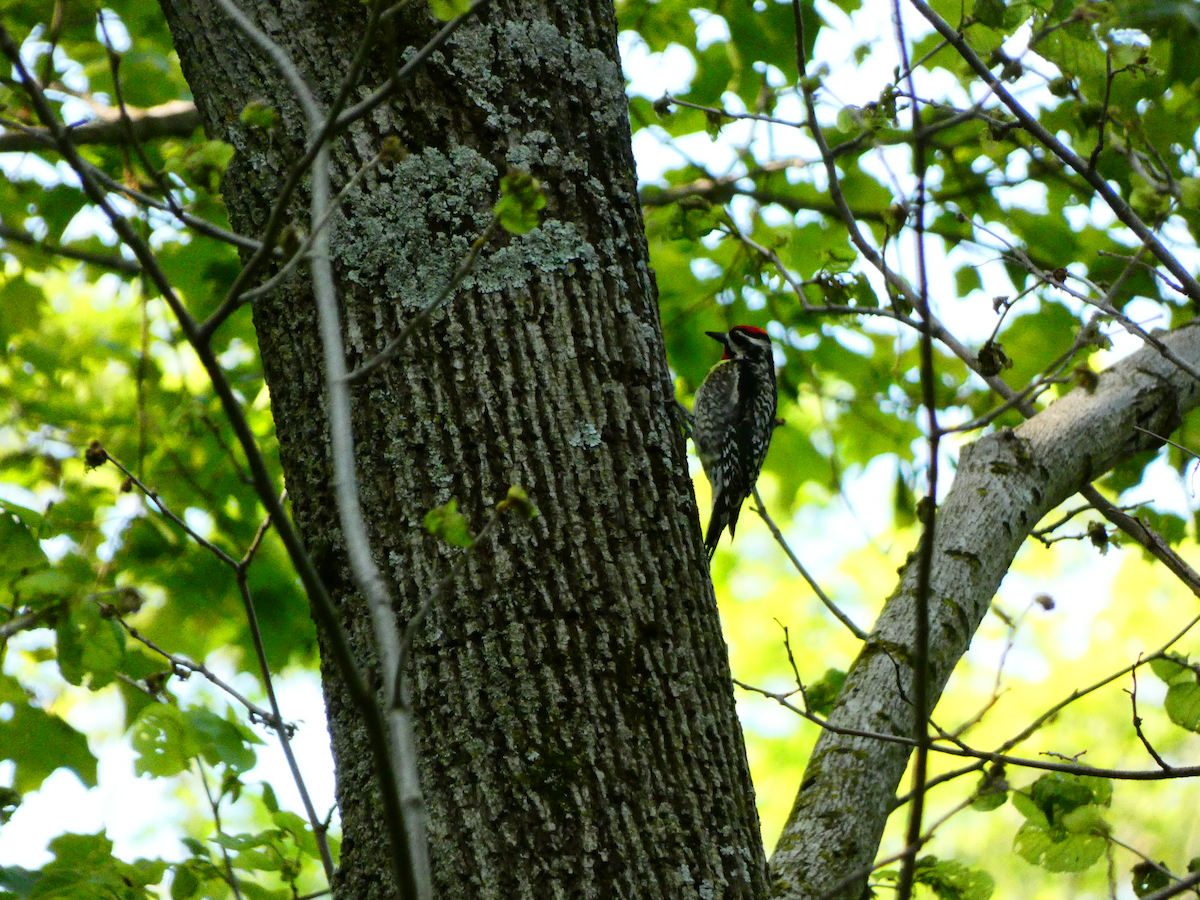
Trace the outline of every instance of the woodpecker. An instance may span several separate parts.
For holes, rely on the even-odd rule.
[[[711,368],[696,393],[692,416],[692,436],[706,475],[712,487],[713,506],[704,544],[711,560],[726,525],[732,539],[743,501],[749,496],[761,470],[775,425],[777,393],[771,340],[765,331],[754,326],[739,325],[727,332],[705,332],[725,347],[723,358]]]

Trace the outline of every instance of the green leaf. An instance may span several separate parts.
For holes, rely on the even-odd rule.
[[[976,795],[971,805],[971,809],[982,812],[990,812],[1004,805],[1009,795],[1008,784],[1000,774],[986,773],[981,778],[976,790]]]
[[[198,894],[201,886],[200,880],[196,873],[196,868],[193,861],[188,861],[175,866],[170,894],[172,900],[188,900]]]
[[[235,148],[231,145],[219,140],[198,140],[192,142],[179,144],[167,149],[164,154],[164,170],[182,176],[190,184],[213,193],[217,192],[221,176],[225,171],[235,155]]]
[[[1028,821],[1020,827],[1014,840],[1014,850],[1026,861],[1052,872],[1082,872],[1102,858],[1107,841],[1104,836],[1089,834],[1075,834],[1062,827],[1042,829]]]
[[[975,20],[990,28],[999,28],[1003,26],[1005,7],[1004,0],[974,0],[972,16]]]
[[[262,801],[269,813],[274,813],[279,811],[279,805],[274,791],[269,783],[263,783]]]
[[[13,814],[20,806],[22,801],[22,794],[17,790],[10,787],[0,787],[0,827],[6,824],[10,821]]]
[[[31,897],[39,879],[39,873],[30,871],[19,867],[0,867],[0,889],[3,889],[4,893],[0,893],[0,897],[13,897],[25,900]]]
[[[309,822],[295,813],[288,811],[279,811],[272,814],[272,820],[276,826],[290,834],[297,847],[313,858],[319,858],[319,850]]]
[[[125,633],[117,622],[105,616],[95,602],[86,600],[76,603],[64,603],[57,624],[58,664],[64,679],[71,684],[97,690],[111,683],[123,659],[125,650]]]
[[[512,170],[501,180],[501,197],[494,207],[494,211],[504,229],[513,234],[525,234],[539,225],[537,212],[545,207],[547,201],[541,183],[528,172],[520,170]]]
[[[1189,731],[1200,732],[1200,686],[1193,677],[1190,683],[1176,683],[1169,686],[1164,702],[1164,709],[1173,723]]]
[[[956,293],[959,298],[964,298],[974,290],[981,289],[982,283],[978,268],[974,266],[963,266],[955,270],[955,279]]]
[[[22,332],[36,331],[42,318],[42,309],[45,298],[42,290],[29,283],[23,276],[16,275],[4,278],[0,286],[0,347],[5,347],[14,336]]]
[[[435,536],[454,546],[465,547],[470,545],[473,539],[470,533],[466,520],[457,510],[457,501],[452,499],[446,504],[428,511],[424,521],[426,529]]]
[[[252,128],[269,129],[277,124],[279,117],[275,108],[262,101],[255,100],[247,104],[243,109],[239,117],[242,123]]]
[[[1036,780],[1029,790],[1033,800],[1051,822],[1056,821],[1059,816],[1086,804],[1108,805],[1112,795],[1111,781],[1100,777],[1061,772],[1049,772]]]
[[[497,509],[501,512],[514,511],[525,519],[532,519],[537,517],[538,513],[527,492],[519,486],[513,485],[509,487],[505,500],[498,504]]]
[[[37,537],[25,518],[14,515],[12,508],[6,504],[0,504],[6,508],[0,512],[0,547],[5,548],[0,555],[0,580],[7,581],[11,576],[18,575],[31,568],[45,566],[48,562],[38,543]]]
[[[994,891],[994,879],[985,871],[971,868],[956,860],[940,860],[936,857],[928,856],[918,860],[914,872],[914,881],[930,888],[940,900],[989,900]]]
[[[31,874],[17,869],[16,878],[12,877],[13,870],[0,870],[0,884],[18,886],[19,896],[37,900],[147,900],[152,896],[147,890],[147,886],[159,884],[168,865],[160,860],[137,860],[130,864],[112,856],[112,842],[101,832],[94,835],[65,833],[53,839],[48,847],[56,857],[39,872]]]
[[[271,890],[251,881],[242,881],[240,887],[245,897],[249,900],[290,900],[295,895],[287,889],[279,889]]]
[[[1100,810],[1111,802],[1112,786],[1108,779],[1069,773],[1051,772],[1041,777],[1028,789],[1013,793],[1013,805],[1027,818],[1014,839],[1014,849],[1023,858],[1052,872],[1080,872],[1091,866],[1103,855],[1107,840],[1108,826]]]
[[[79,586],[63,568],[54,568],[46,567],[30,572],[12,583],[12,592],[23,600],[38,599],[59,601],[77,592]]]
[[[248,744],[261,742],[253,733],[202,708],[185,711],[182,716],[187,725],[191,739],[190,743],[210,765],[222,764],[235,773],[242,773],[253,767],[257,756]]]
[[[1160,512],[1150,509],[1140,509],[1137,514],[1142,521],[1165,539],[1169,545],[1178,546],[1187,536],[1187,520],[1177,514]],[[1149,557],[1148,551],[1143,551],[1145,556]]]
[[[55,856],[54,865],[77,867],[84,866],[101,866],[111,860],[112,844],[104,831],[93,835],[75,834],[63,834],[51,840],[48,847]]]
[[[20,684],[12,676],[0,675],[0,703],[12,708],[12,717],[0,717],[0,755],[15,764],[16,770],[13,780],[13,788],[22,793],[37,789],[49,774],[59,768],[69,768],[87,788],[96,786],[96,758],[91,754],[85,737],[61,719],[35,706]]]
[[[430,9],[434,16],[443,21],[449,21],[469,11],[472,5],[472,0],[430,0]]]
[[[1171,878],[1162,866],[1158,866],[1143,860],[1134,865],[1131,871],[1132,888],[1136,896],[1140,898],[1161,890],[1171,883]]]
[[[1149,666],[1154,675],[1168,685],[1179,683],[1196,682],[1196,672],[1187,665],[1187,659],[1177,654],[1169,654],[1165,656],[1156,657],[1149,662]]]
[[[145,707],[130,730],[131,744],[138,756],[134,764],[135,772],[138,776],[148,774],[154,777],[169,777],[187,770],[196,751],[189,738],[189,730],[183,713],[176,707],[160,703]]]

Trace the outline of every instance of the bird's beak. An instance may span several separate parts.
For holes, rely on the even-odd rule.
[[[712,331],[707,331],[706,334],[711,338],[721,343],[722,345],[727,346],[728,342],[728,333]]]

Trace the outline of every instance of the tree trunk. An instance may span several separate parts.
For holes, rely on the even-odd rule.
[[[422,527],[426,511],[453,498],[476,530],[513,483],[526,488],[540,513],[531,523],[506,520],[428,617],[416,643],[412,667],[422,786],[430,809],[435,889],[440,897],[762,897],[766,873],[754,802],[663,344],[635,183],[611,0],[498,1],[462,28],[412,84],[333,143],[335,189],[397,134],[410,154],[394,166],[375,168],[343,203],[332,246],[350,366],[370,358],[441,289],[490,219],[502,175],[513,166],[528,169],[546,185],[548,201],[539,229],[493,241],[455,299],[409,342],[402,355],[353,389],[358,475],[375,557],[391,584],[402,624],[445,576],[455,553]],[[209,134],[237,148],[223,188],[234,228],[259,233],[289,165],[303,153],[303,118],[278,71],[211,0],[162,0],[182,63]],[[315,306],[303,279],[256,305],[254,313],[293,513],[364,661],[374,659],[366,611],[351,582],[332,496]],[[337,894],[355,899],[391,896],[387,846],[360,723],[332,663],[322,665],[344,838]],[[247,12],[292,58],[321,102],[330,105],[360,40],[368,9],[359,1],[262,0]],[[375,43],[356,102],[437,30],[421,4],[410,4]],[[251,100],[266,100],[282,114],[275,132],[248,129],[237,116]],[[304,224],[307,197],[298,197],[292,220]]]

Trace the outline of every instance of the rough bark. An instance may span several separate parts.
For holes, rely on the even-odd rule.
[[[1149,345],[1101,375],[1095,389],[1078,388],[1015,430],[1005,429],[977,441],[963,450],[952,489],[937,514],[929,598],[929,708],[933,707],[986,612],[1019,547],[1044,515],[1123,460],[1160,443],[1134,426],[1166,437],[1179,425],[1182,416],[1200,404],[1200,384]],[[872,738],[845,736],[826,731],[819,739],[802,781],[792,811],[771,861],[775,896],[811,900],[856,900],[861,896],[910,754],[910,746]],[[916,566],[911,555],[899,585],[850,671],[829,722],[839,728],[912,738],[913,630],[915,618]],[[1174,354],[1193,367],[1200,365],[1200,327],[1186,326],[1161,338]]]
[[[528,525],[507,524],[428,618],[416,645],[412,671],[423,787],[431,811],[435,886],[442,897],[760,897],[766,892],[766,870],[723,641],[701,543],[638,205],[611,2],[497,2],[478,21],[462,28],[413,85],[334,144],[335,185],[341,184],[393,134],[402,137],[409,158],[373,173],[346,204],[332,244],[351,367],[374,355],[444,283],[490,218],[501,175],[513,166],[530,169],[549,190],[542,226],[524,237],[504,237],[488,250],[456,301],[414,339],[400,358],[354,389],[357,465],[376,559],[391,580],[402,623],[445,575],[452,553],[423,529],[425,511],[454,498],[475,528],[513,483],[526,487],[541,514]],[[235,229],[253,234],[262,227],[288,164],[302,153],[302,121],[278,73],[209,0],[163,0],[179,54],[210,136],[230,141],[238,152],[223,189]],[[308,289],[299,282],[254,310],[293,512],[364,660],[372,657],[365,611],[350,582],[331,495],[315,313]],[[339,897],[389,897],[386,846],[361,730],[334,668],[323,667],[344,834]],[[360,37],[367,8],[358,0],[330,3],[272,0],[247,10],[291,56],[325,104],[331,101]],[[415,4],[375,47],[360,97],[433,33],[436,24]],[[237,114],[252,99],[267,99],[283,113],[275,134],[243,128]],[[295,219],[302,223],[305,198],[296,199]]]

